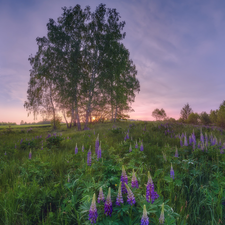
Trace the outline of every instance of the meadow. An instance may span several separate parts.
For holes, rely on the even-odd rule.
[[[68,130],[64,124],[56,131],[52,131],[50,126],[37,126],[0,128],[0,224],[10,225],[59,224],[87,225],[96,220],[96,224],[103,225],[125,225],[148,224],[147,219],[152,224],[204,225],[225,224],[225,144],[225,131],[217,127],[186,125],[188,124],[161,122],[135,122],[102,123],[90,124],[89,130],[77,131],[75,126]],[[93,199],[94,194],[96,203]]]

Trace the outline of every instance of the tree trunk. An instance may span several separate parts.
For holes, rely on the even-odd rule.
[[[68,122],[65,115],[65,111],[63,109],[63,115],[67,125],[67,129],[68,127],[69,129]]]
[[[115,123],[116,122],[117,114],[117,108],[118,108],[116,103],[115,115],[114,122]]]
[[[79,116],[78,109],[77,96],[75,96],[75,102],[74,100],[75,104],[75,108],[76,118],[78,130],[79,132],[81,129],[80,119]]]
[[[52,98],[52,88],[50,83],[49,87],[50,85],[50,99],[52,107],[53,113],[53,128],[55,131],[56,127],[55,114],[55,109]]]

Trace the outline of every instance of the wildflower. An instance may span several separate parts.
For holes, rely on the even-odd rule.
[[[127,201],[130,205],[132,205],[136,203],[134,195],[128,185],[125,183],[126,187],[128,192]]]
[[[200,136],[200,140],[203,144],[204,142],[204,136],[201,132]]]
[[[30,160],[32,156],[31,150],[30,149],[29,158]]]
[[[138,182],[134,172],[134,168],[133,171],[132,176],[132,180],[131,184],[132,188],[136,188],[134,187],[138,188],[139,184],[138,186]]]
[[[77,144],[76,142],[75,153],[76,155],[78,152]]]
[[[154,184],[149,171],[148,172],[148,180],[146,190],[146,198],[147,202],[150,202],[150,200],[152,204],[154,203],[155,199],[156,199],[160,196],[157,194],[158,193],[154,191]]]
[[[100,143],[97,154],[97,159],[101,158],[101,141]]]
[[[184,146],[183,145],[182,139],[180,137],[180,147]]]
[[[188,146],[186,134],[185,132],[184,141],[184,146]]]
[[[96,156],[98,151],[99,145],[99,133],[96,139],[95,146],[95,148]]]
[[[135,148],[137,149],[138,148],[137,139],[136,141]]]
[[[129,139],[129,134],[127,132],[126,139]],[[128,131],[129,133],[129,130]]]
[[[193,142],[193,152],[195,149],[195,142]]]
[[[84,152],[84,145],[82,145],[82,152]]]
[[[176,146],[175,158],[176,157],[178,157],[178,150]]]
[[[90,166],[91,166],[91,145],[87,154],[87,165]]]
[[[5,155],[7,155],[5,150],[4,156]]]
[[[121,190],[121,183],[123,182],[120,182],[118,190],[118,193],[116,201],[116,205],[120,206],[120,203],[123,204],[123,202],[124,204],[122,195]]]
[[[69,173],[68,175],[68,184],[70,182]]]
[[[121,184],[122,192],[123,194],[127,193],[126,186],[125,188],[125,183],[128,184],[128,178],[126,174],[126,172],[124,166],[122,166],[122,173],[121,178],[122,186]]]
[[[108,193],[105,203],[104,207],[104,211],[106,215],[107,216],[111,216],[112,212],[112,208],[111,193],[111,188],[109,187]]]
[[[24,139],[21,139],[20,144],[22,144],[23,140]]]
[[[141,219],[141,225],[148,225],[149,223],[149,219],[147,215],[146,205],[144,205],[143,211],[143,215]]]
[[[91,206],[89,212],[89,219],[91,223],[96,223],[96,222],[98,215],[96,205],[95,195],[94,193]]]
[[[143,143],[141,143],[140,150],[141,151],[145,150],[143,148]]]
[[[164,218],[165,220],[164,215],[164,204],[163,202],[162,207],[161,214],[160,215],[159,222],[160,224],[164,224]]]
[[[129,152],[133,151],[132,150],[131,143],[130,145]]]
[[[171,164],[170,177],[174,179],[174,171],[172,166],[172,162]]]
[[[103,191],[101,186],[99,190],[98,202],[99,204],[101,200],[102,201],[104,202],[105,198],[104,197]]]

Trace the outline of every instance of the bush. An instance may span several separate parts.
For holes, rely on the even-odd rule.
[[[207,125],[211,123],[211,121],[209,116],[210,115],[205,112],[202,112],[200,115],[200,120],[202,124]]]
[[[55,119],[55,125],[56,129],[60,129],[61,125],[61,121],[62,121],[61,117],[56,116]],[[54,128],[54,119],[51,120],[51,126],[53,130]]]
[[[188,117],[187,122],[191,124],[198,124],[198,121],[199,117],[198,113],[191,113]]]
[[[61,143],[61,141],[64,139],[60,136],[55,135],[57,134],[52,134],[54,135],[49,134],[46,139],[46,144],[48,148],[51,148],[51,146],[55,146],[59,147]]]

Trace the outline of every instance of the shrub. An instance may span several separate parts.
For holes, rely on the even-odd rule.
[[[201,116],[199,117],[202,124],[207,125],[211,123],[211,121],[209,116],[210,115],[205,112],[203,112],[199,115]]]
[[[63,139],[61,136],[57,136],[56,134],[50,135],[52,134],[49,134],[46,139],[46,144],[49,149],[51,146],[58,146],[56,147],[60,146],[61,142]]]
[[[199,117],[198,113],[191,113],[188,117],[187,122],[191,124],[198,124],[198,121]]]

